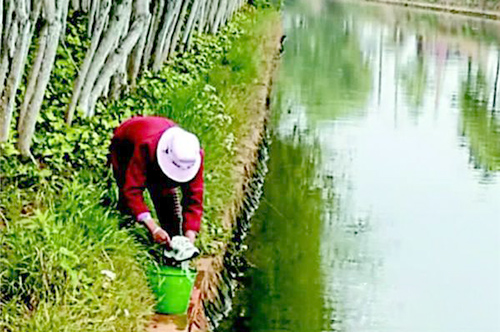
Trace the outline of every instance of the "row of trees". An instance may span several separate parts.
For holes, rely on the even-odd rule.
[[[78,108],[83,116],[92,116],[99,96],[115,96],[125,87],[133,87],[140,72],[144,70],[158,70],[177,51],[183,52],[188,46],[191,36],[198,32],[216,33],[243,4],[246,0],[0,0],[0,143],[8,140],[11,127],[16,123],[19,136],[18,145],[21,154],[29,157],[32,138],[55,60],[57,48],[63,43],[67,23],[82,15],[86,16],[88,37],[90,41],[83,62],[79,64],[77,77],[68,79],[74,82],[72,97],[65,114],[67,125],[71,124]],[[24,76],[27,84],[20,89]],[[37,50],[30,55],[29,48]]]

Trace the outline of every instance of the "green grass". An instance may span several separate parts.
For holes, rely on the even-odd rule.
[[[128,231],[118,227],[120,217],[110,209],[102,206],[101,199],[106,192],[102,185],[89,183],[81,176],[73,182],[68,182],[55,202],[42,211],[37,211],[31,216],[9,222],[1,233],[2,255],[0,262],[2,298],[0,327],[4,331],[131,331],[143,326],[152,310],[154,304],[144,276],[143,266],[148,261],[147,253]],[[118,275],[113,281],[102,274],[101,270],[112,270]]]
[[[233,198],[234,166],[236,162],[235,142],[249,130],[244,106],[251,102],[253,83],[259,73],[259,64],[263,55],[255,51],[255,46],[265,40],[270,22],[278,22],[278,14],[271,9],[259,10],[249,8],[234,17],[233,21],[216,36],[198,36],[193,42],[193,49],[173,61],[158,74],[144,73],[134,93],[113,103],[98,105],[97,115],[90,119],[77,119],[71,129],[65,126],[62,117],[69,95],[64,79],[75,75],[70,63],[81,61],[84,41],[76,38],[85,21],[69,27],[66,44],[77,53],[70,61],[68,53],[60,50],[40,121],[33,150],[38,165],[19,159],[12,140],[0,148],[0,331],[142,331],[153,311],[154,300],[145,277],[145,266],[152,261],[148,250],[155,247],[150,244],[145,230],[139,226],[128,228],[119,227],[127,219],[115,212],[116,190],[109,170],[105,165],[107,150],[112,131],[121,121],[135,114],[158,114],[171,117],[182,126],[198,134],[206,153],[205,170],[205,188],[203,230],[198,243],[205,253],[216,253],[222,242],[229,240],[230,231],[222,227],[221,214]],[[103,269],[116,272],[116,279],[111,280],[102,273]]]

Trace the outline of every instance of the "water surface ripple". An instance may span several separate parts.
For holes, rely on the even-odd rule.
[[[252,265],[245,279],[245,290],[240,294],[229,331],[249,331],[456,332],[500,332],[500,108],[499,103],[500,31],[498,23],[381,5],[324,3],[320,1],[295,1],[286,10],[284,21],[287,39],[273,104],[273,140],[263,201],[254,219],[248,242],[248,259]]]

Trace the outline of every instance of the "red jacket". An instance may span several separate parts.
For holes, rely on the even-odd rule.
[[[135,117],[126,121],[115,130],[110,149],[111,159],[114,169],[121,173],[123,180],[118,180],[118,186],[127,206],[136,218],[141,214],[150,211],[144,200],[143,193],[145,189],[165,191],[180,186],[183,194],[182,204],[183,216],[183,225],[184,231],[189,230],[199,231],[203,209],[202,205],[203,197],[203,167],[204,151],[200,152],[202,157],[200,169],[195,177],[189,182],[180,184],[170,179],[161,171],[156,158],[156,148],[161,135],[166,129],[177,125],[172,121],[162,117],[154,117]]]

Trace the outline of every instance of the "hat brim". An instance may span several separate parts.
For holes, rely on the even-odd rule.
[[[175,166],[170,158],[165,152],[173,136],[178,132],[184,130],[180,128],[175,126],[174,127],[168,128],[161,136],[156,149],[157,161],[162,172],[168,177],[173,180],[177,182],[184,183],[189,181],[193,179],[199,171],[201,163],[201,152],[197,156],[193,165],[191,168],[185,170]]]

